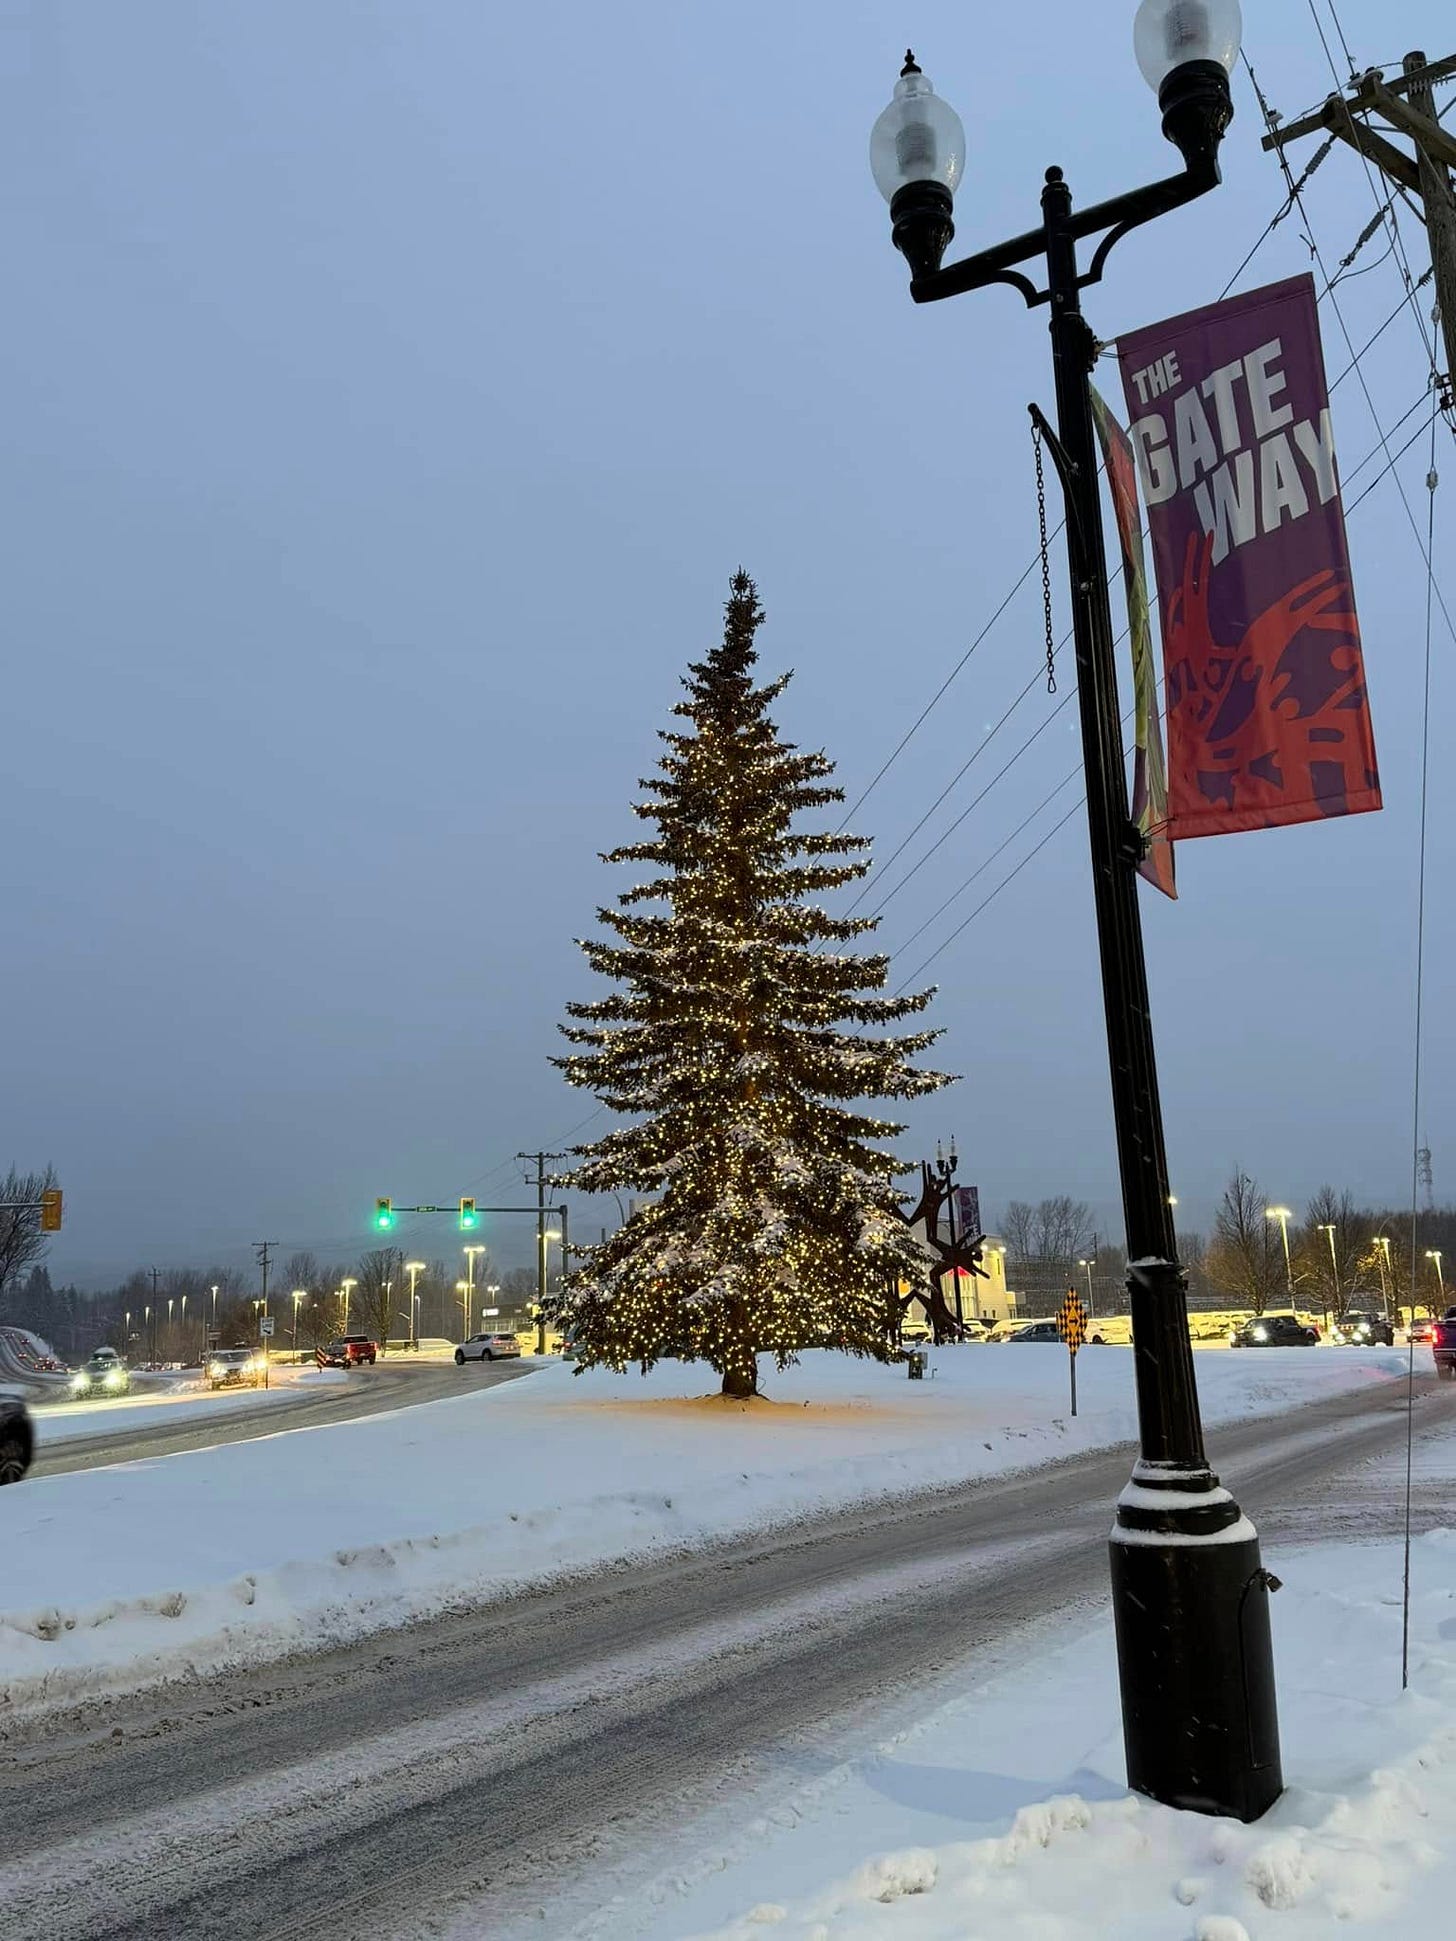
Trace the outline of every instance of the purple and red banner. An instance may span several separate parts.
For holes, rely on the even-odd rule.
[[[1303,275],[1123,336],[1118,349],[1153,552],[1163,637],[1168,749],[1167,837],[1176,840],[1378,810],[1381,798],[1339,490],[1312,277]]]

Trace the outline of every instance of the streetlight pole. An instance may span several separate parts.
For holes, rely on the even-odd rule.
[[[871,138],[871,171],[890,205],[893,239],[911,266],[911,298],[923,304],[998,283],[1011,284],[1031,307],[1049,303],[1058,431],[1037,417],[1067,495],[1070,580],[1089,832],[1114,1115],[1125,1214],[1141,1456],[1119,1501],[1109,1549],[1129,1785],[1167,1804],[1253,1820],[1283,1791],[1267,1598],[1272,1580],[1262,1567],[1257,1534],[1210,1468],[1204,1445],[1170,1195],[1137,891],[1142,839],[1129,815],[1090,386],[1099,345],[1080,308],[1080,290],[1100,280],[1110,249],[1127,231],[1210,192],[1220,181],[1217,152],[1233,110],[1227,77],[1240,44],[1238,0],[1141,0],[1134,35],[1139,65],[1158,93],[1165,134],[1182,152],[1183,171],[1076,213],[1060,167],[1046,170],[1039,227],[942,269],[953,233],[953,195],[964,168],[964,130],[910,57]],[[1044,258],[1045,290],[1014,266]],[[1086,272],[1078,266],[1078,243],[1101,237]]]
[[[342,1299],[342,1319],[341,1334],[348,1335],[350,1295],[353,1287],[358,1284],[355,1277],[344,1277],[341,1282],[338,1292]]]
[[[460,1297],[462,1309],[463,1323],[462,1341],[468,1340],[470,1335],[470,1291],[468,1282],[464,1279],[460,1279],[455,1284],[457,1293]]]
[[[1266,1207],[1266,1218],[1280,1222],[1286,1271],[1286,1292],[1292,1311],[1294,1303],[1294,1288],[1288,1232],[1288,1222],[1291,1216],[1291,1209],[1283,1206]]]
[[[1439,1303],[1444,1309],[1445,1301],[1444,1279],[1442,1268],[1443,1254],[1441,1249],[1428,1249],[1425,1256],[1434,1262],[1438,1281]],[[1411,1319],[1414,1320],[1414,1312]]]
[[[1335,1227],[1333,1223],[1320,1223],[1318,1230],[1326,1234],[1328,1240],[1332,1269],[1332,1286],[1333,1318],[1338,1321],[1342,1313],[1338,1263],[1335,1239]]]
[[[478,1255],[487,1251],[483,1245],[468,1245],[462,1249],[467,1261],[464,1338],[469,1339],[474,1311],[473,1305],[475,1260]]]
[[[1091,1259],[1079,1258],[1078,1264],[1085,1272],[1088,1295],[1088,1320],[1095,1318],[1095,1306],[1093,1290],[1093,1263]]]
[[[416,1288],[418,1275],[425,1271],[426,1263],[418,1261],[404,1263],[405,1271],[409,1277],[411,1338],[410,1343],[412,1351],[418,1351],[419,1340],[417,1319],[418,1299]]]
[[[298,1354],[297,1330],[300,1304],[307,1298],[307,1290],[297,1289],[291,1291],[292,1311],[292,1324],[291,1333],[292,1347],[295,1363],[297,1362]]]
[[[1392,1319],[1390,1240],[1388,1236],[1376,1235],[1372,1243],[1378,1251],[1378,1257],[1382,1287],[1382,1295],[1387,1321]]]

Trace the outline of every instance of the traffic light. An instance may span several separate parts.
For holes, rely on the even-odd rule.
[[[461,1197],[459,1204],[459,1225],[461,1230],[475,1230],[479,1224],[479,1219],[474,1198]]]
[[[391,1230],[396,1223],[391,1198],[376,1198],[374,1222],[376,1229],[383,1231]]]
[[[43,1232],[55,1232],[60,1230],[62,1226],[63,1197],[61,1188],[44,1189],[41,1198],[41,1208],[40,1227]]]

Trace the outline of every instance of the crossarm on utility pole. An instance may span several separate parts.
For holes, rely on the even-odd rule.
[[[1456,138],[1441,126],[1434,104],[1433,82],[1456,75],[1456,54],[1431,63],[1417,50],[1406,55],[1400,80],[1387,82],[1373,69],[1355,82],[1350,95],[1331,94],[1318,110],[1262,137],[1262,148],[1282,152],[1291,143],[1322,129],[1336,136],[1380,170],[1387,181],[1421,199],[1437,292],[1438,316],[1446,350],[1445,408],[1451,408],[1456,377],[1456,201],[1449,172],[1456,163]],[[1394,131],[1408,135],[1414,144],[1414,156],[1394,144],[1362,117],[1378,113]]]

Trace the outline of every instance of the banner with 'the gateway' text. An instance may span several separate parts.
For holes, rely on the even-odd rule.
[[[1164,652],[1168,779],[1167,836],[1173,841],[1380,809],[1381,798],[1337,474],[1313,283],[1306,274],[1123,336],[1118,351],[1153,551]]]

